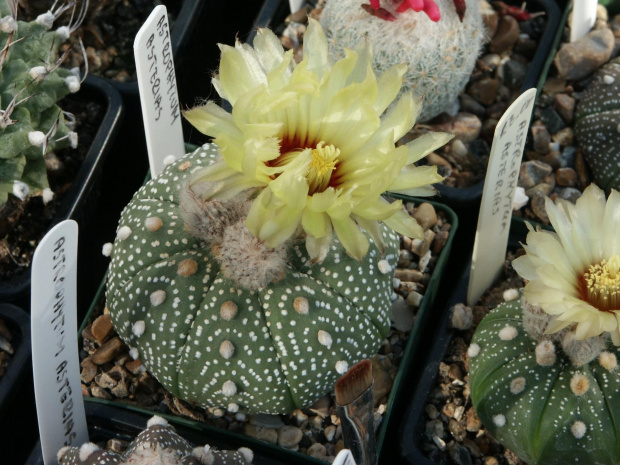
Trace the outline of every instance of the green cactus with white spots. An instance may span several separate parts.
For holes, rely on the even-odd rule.
[[[620,168],[617,155],[620,144],[620,58],[616,58],[599,69],[591,82],[581,96],[575,114],[574,132],[597,185],[608,192],[612,189],[620,190]]]
[[[60,67],[59,48],[77,25],[62,26],[55,30],[51,29],[56,18],[67,6],[60,6],[54,11],[49,11],[31,22],[17,21],[17,1],[0,2],[0,71],[0,207],[6,202],[10,193],[22,199],[30,193],[36,193],[48,188],[47,171],[45,155],[48,151],[77,144],[77,134],[71,130],[71,121],[66,118],[57,102],[68,94],[80,90],[80,80],[73,72]]]
[[[355,363],[374,354],[389,331],[393,270],[397,264],[398,236],[382,225],[386,248],[382,253],[373,243],[361,263],[348,256],[341,244],[335,239],[322,263],[310,262],[303,238],[294,238],[277,249],[270,249],[249,233],[243,224],[253,193],[229,200],[202,201],[197,188],[188,188],[191,172],[210,163],[219,155],[215,145],[207,145],[173,163],[138,192],[122,214],[113,249],[107,288],[107,304],[116,330],[129,346],[136,349],[141,361],[168,391],[194,404],[226,408],[230,411],[284,413],[307,406],[331,390],[336,379]]]
[[[617,433],[617,420],[620,416],[620,403],[614,400],[620,390],[617,361],[620,351],[603,338],[598,337],[576,342],[573,332],[568,330],[552,335],[543,334],[547,320],[543,312],[516,299],[499,306],[489,313],[478,326],[469,349],[469,377],[472,400],[477,413],[491,434],[529,465],[592,464],[617,464],[620,460],[620,444]]]
[[[247,448],[241,448],[237,451],[212,449],[208,446],[193,448],[191,444],[178,434],[166,420],[158,416],[154,416],[147,423],[147,428],[138,434],[122,454],[100,449],[95,443],[86,443],[79,447],[64,447],[57,454],[59,465],[120,465],[124,464],[143,465],[246,465],[253,463],[253,452]]]

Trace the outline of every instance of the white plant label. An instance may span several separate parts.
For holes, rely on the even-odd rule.
[[[300,10],[304,2],[304,0],[289,0],[290,10],[291,8],[291,13],[294,13]]]
[[[536,89],[532,88],[523,93],[506,111],[498,123],[495,131],[485,179],[473,251],[467,299],[468,305],[474,305],[500,274],[505,258],[512,215],[513,199],[519,176],[521,160],[536,96]]]
[[[333,463],[333,465],[356,465],[356,463],[349,449],[344,449],[340,451],[340,452],[336,457]]]
[[[573,0],[570,34],[570,42],[574,42],[584,37],[591,30],[594,25],[596,20],[598,1],[596,0]]]
[[[44,465],[57,464],[56,454],[63,446],[80,445],[88,441],[88,432],[82,396],[78,354],[77,323],[77,303],[76,296],[78,225],[74,220],[66,220],[57,225],[47,233],[36,249],[33,258],[31,288],[31,314],[32,358],[36,406]]]
[[[172,53],[171,35],[168,23],[166,6],[158,5],[153,11],[137,34],[134,43],[134,49],[137,77],[146,136],[151,176],[153,179],[165,168],[167,160],[179,158],[185,154],[182,128],[180,107],[177,90],[175,70]]]

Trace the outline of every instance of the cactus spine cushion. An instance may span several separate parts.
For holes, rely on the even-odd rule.
[[[223,229],[218,240],[191,234],[202,227],[192,220],[196,212],[180,205],[180,193],[196,168],[208,166],[218,155],[217,147],[208,144],[168,166],[160,176],[146,184],[134,197],[121,216],[108,277],[107,302],[115,328],[129,346],[137,349],[142,363],[171,393],[193,403],[205,406],[222,406],[250,412],[283,413],[306,406],[332,389],[334,381],[351,365],[374,354],[388,331],[392,274],[398,255],[398,236],[383,225],[381,230],[387,247],[382,254],[371,240],[370,250],[360,262],[348,256],[338,240],[333,241],[328,255],[322,263],[309,262],[303,239],[294,239],[276,251],[274,261],[284,263],[283,268],[260,255],[271,251],[259,248],[259,242],[244,229],[243,222],[248,209],[243,200],[218,201],[191,207],[210,211],[216,230]],[[266,285],[254,284],[253,274],[269,275]],[[240,287],[239,279],[250,283]]]
[[[600,464],[617,464],[620,460],[620,443],[617,437],[617,421],[620,416],[620,403],[614,400],[620,391],[620,380],[617,369],[618,348],[610,345],[591,361],[578,366],[572,363],[555,341],[540,342],[530,337],[523,325],[522,305],[519,298],[496,307],[479,325],[472,342],[481,349],[475,357],[470,355],[469,364],[472,401],[481,420],[490,433],[529,465]]]

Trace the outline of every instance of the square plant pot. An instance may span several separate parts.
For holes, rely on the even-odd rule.
[[[426,325],[432,320],[433,304],[439,291],[458,221],[456,215],[446,206],[432,202],[433,206],[451,225],[444,245],[436,261],[434,271],[427,284],[426,289],[410,333],[403,348],[402,359],[387,402],[387,408],[378,432],[377,444],[379,457],[387,457],[394,449],[395,438],[392,433],[395,429],[409,396],[408,387],[411,376],[415,377],[410,368],[422,349],[420,339],[427,330]],[[238,444],[246,444],[262,457],[272,457],[276,460],[305,463],[324,463],[324,461],[274,445],[268,444],[237,433],[217,429],[204,423],[166,414],[161,414],[173,424],[189,425],[193,428],[203,431],[207,435],[223,435]],[[145,417],[153,414],[153,410],[148,410],[131,402],[121,400],[86,397],[86,402],[112,406],[138,412]],[[81,328],[81,335],[91,332],[87,327],[103,309],[102,299],[104,290],[102,285],[99,296],[95,301]],[[423,201],[418,199],[404,198],[402,199],[418,204]],[[85,347],[93,343],[87,342]]]
[[[121,98],[116,89],[106,82],[93,76],[88,76],[80,91],[72,96],[73,100],[80,102],[88,108],[89,102],[93,102],[101,108],[101,121],[93,136],[84,158],[73,180],[63,194],[63,198],[50,223],[49,228],[65,219],[75,219],[86,232],[94,225],[101,208],[100,197],[106,186],[102,186],[102,171],[105,160],[111,149],[123,118],[124,112]],[[0,302],[17,302],[25,308],[29,308],[28,299],[30,288],[31,267],[27,266],[17,275],[0,283]],[[92,263],[83,260],[81,268],[86,272],[80,277],[80,284],[89,283],[93,278],[98,281],[102,275],[101,270],[98,275]],[[84,292],[83,302],[92,300],[92,296]],[[83,248],[84,256],[88,253],[87,248]],[[41,238],[45,232],[41,231]]]
[[[11,304],[0,304],[0,318],[3,322],[10,335],[10,341],[4,334],[0,334],[3,344],[9,342],[12,352],[8,364],[4,372],[0,377],[0,416],[4,412],[16,396],[20,389],[24,381],[25,374],[30,370],[31,352],[31,342],[30,319],[27,313],[18,307]],[[8,350],[8,347],[3,347],[3,351]],[[4,359],[3,365],[7,363]]]

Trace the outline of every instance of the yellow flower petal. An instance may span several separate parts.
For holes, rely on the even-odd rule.
[[[367,252],[369,247],[369,242],[365,235],[363,234],[354,220],[347,216],[347,217],[340,219],[332,219],[332,223],[337,236],[347,252],[354,258],[360,262]]]

